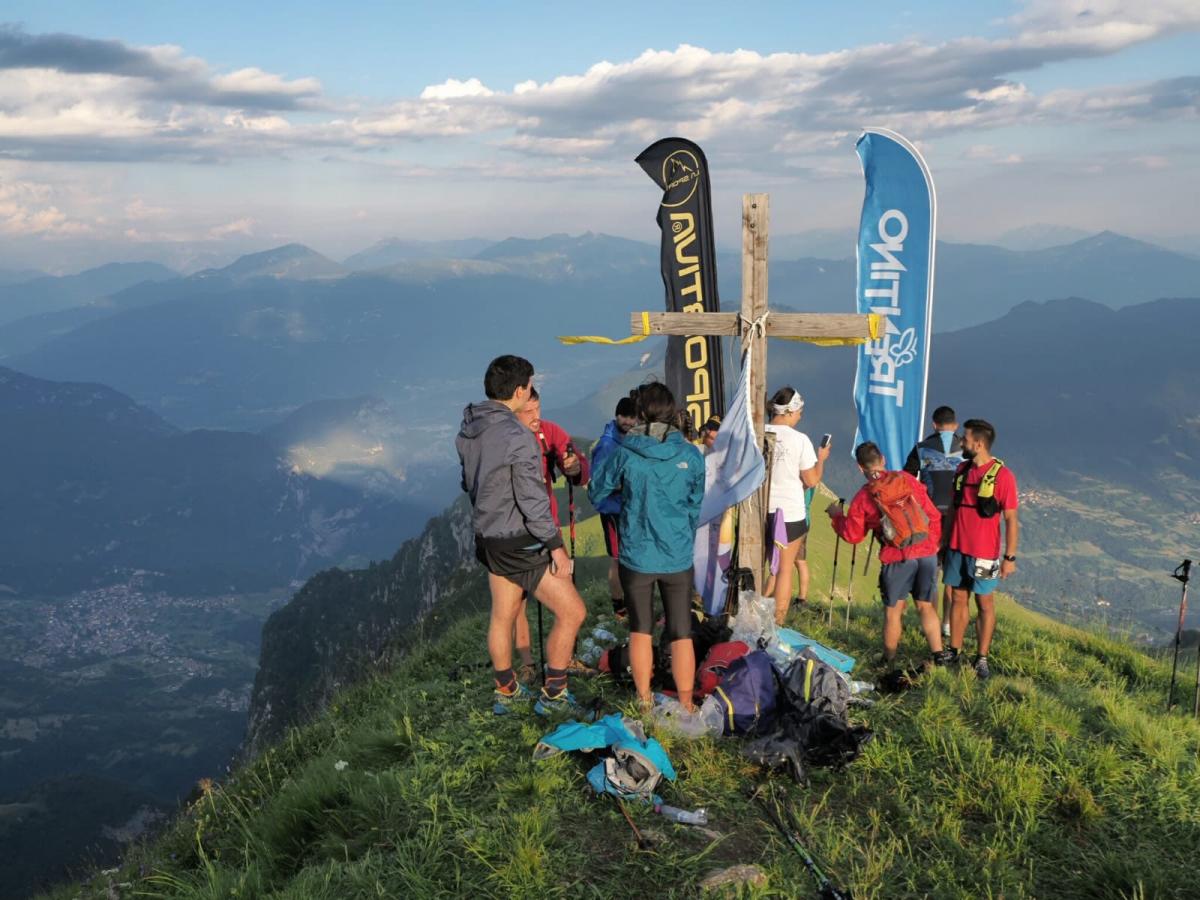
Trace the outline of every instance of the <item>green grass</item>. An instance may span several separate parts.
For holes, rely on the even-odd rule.
[[[680,776],[663,794],[676,806],[708,808],[711,832],[671,824],[641,808],[631,813],[657,846],[640,852],[615,806],[590,796],[584,759],[562,756],[535,764],[530,751],[548,726],[532,716],[492,717],[486,669],[456,682],[447,675],[453,666],[482,658],[484,617],[473,613],[412,653],[396,670],[346,692],[319,721],[295,731],[202,800],[156,842],[133,853],[122,871],[59,891],[58,897],[104,897],[109,881],[125,881],[136,896],[193,898],[506,897],[693,897],[706,874],[734,863],[757,863],[767,874],[767,886],[742,889],[742,897],[811,897],[811,882],[800,861],[767,826],[744,793],[763,777],[739,757],[737,740],[695,741],[660,733]],[[804,826],[806,840],[825,869],[858,898],[935,897],[1196,897],[1195,855],[1200,845],[1200,726],[1184,715],[1162,713],[1169,667],[1109,638],[1063,626],[1002,601],[990,683],[979,683],[968,670],[934,672],[918,687],[857,714],[877,735],[861,758],[844,771],[816,770],[807,788],[776,779]],[[881,617],[859,555],[850,628],[845,630],[842,599],[831,631],[823,623],[833,539],[820,516],[812,540],[814,609],[794,614],[794,625],[868,660],[875,656]],[[582,586],[596,615],[607,608],[602,559],[582,560]],[[579,693],[631,713],[628,693],[604,679],[576,686]],[[924,655],[912,612],[901,652],[914,660]]]

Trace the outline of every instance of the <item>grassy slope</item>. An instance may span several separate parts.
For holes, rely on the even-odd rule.
[[[643,810],[633,811],[640,826],[660,841],[653,852],[639,852],[614,805],[589,797],[583,759],[562,757],[534,764],[529,753],[546,726],[531,715],[497,720],[489,714],[486,670],[458,682],[447,677],[453,665],[482,658],[482,615],[464,617],[392,672],[349,692],[320,720],[283,741],[194,807],[159,842],[133,855],[122,873],[63,891],[59,897],[101,896],[110,880],[127,880],[141,896],[338,898],[355,897],[694,897],[700,878],[731,863],[758,863],[768,874],[768,886],[743,890],[751,897],[809,897],[811,884],[800,862],[763,823],[742,792],[761,777],[738,757],[736,741],[693,741],[660,734],[681,776],[664,794],[676,806],[709,808],[711,834],[669,823]],[[969,671],[938,671],[920,687],[859,714],[877,733],[863,757],[843,772],[816,771],[807,789],[783,783],[818,858],[857,897],[1195,897],[1194,850],[1200,843],[1200,727],[1187,717],[1162,714],[1168,668],[1108,639],[1062,626],[1002,602],[992,681],[981,685]],[[830,633],[817,609],[796,614],[798,627],[870,659],[875,653],[879,617],[860,556],[851,629],[842,627],[843,604]],[[813,598],[824,599],[828,582],[832,538],[825,525],[814,530]],[[583,560],[581,583],[596,614],[607,608],[602,560]],[[629,694],[603,680],[576,686],[581,695],[601,694],[609,708],[626,705]],[[913,619],[901,651],[916,660],[922,651]]]

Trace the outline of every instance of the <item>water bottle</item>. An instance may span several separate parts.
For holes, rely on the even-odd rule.
[[[852,694],[856,695],[862,693],[873,691],[876,689],[874,683],[855,680],[850,680],[849,685]]]
[[[656,811],[671,821],[691,825],[707,825],[707,820],[706,808],[700,808],[693,811],[689,811],[662,804],[655,806]]]

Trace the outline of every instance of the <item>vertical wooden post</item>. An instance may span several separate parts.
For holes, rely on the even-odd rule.
[[[768,311],[768,243],[769,211],[768,194],[748,194],[743,196],[742,296],[742,316],[751,323],[758,320]],[[757,492],[741,504],[739,509],[738,566],[751,569],[757,589],[761,591],[764,565],[764,530],[767,499],[765,489]],[[766,335],[747,330],[743,335],[743,349],[749,349],[751,367],[750,398],[751,413],[759,446],[763,446],[765,418],[767,347]]]

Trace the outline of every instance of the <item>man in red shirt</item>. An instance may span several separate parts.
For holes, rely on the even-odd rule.
[[[560,524],[554,486],[558,470],[576,486],[586,486],[589,475],[587,460],[576,453],[568,433],[555,423],[540,419],[540,396],[536,388],[531,386],[530,400],[516,415],[519,421],[533,432],[541,454],[543,478],[549,498],[551,513],[556,524]],[[531,634],[523,600],[521,613],[517,617],[514,628],[514,643],[522,661],[518,671],[518,679],[524,683],[532,683],[536,676],[531,647]],[[570,671],[581,671],[578,661],[573,658]]]
[[[827,510],[836,533],[849,543],[859,544],[873,531],[880,545],[880,590],[885,609],[885,620],[883,637],[885,662],[890,665],[896,657],[907,598],[911,595],[915,600],[923,631],[936,664],[944,665],[952,656],[942,648],[940,623],[934,603],[941,528],[941,516],[929,497],[923,484],[906,472],[888,472],[883,454],[874,442],[864,442],[855,449],[855,458],[868,484],[856,493],[844,515],[838,503],[830,504]],[[887,535],[895,527],[884,528],[884,514],[872,490],[886,483],[883,478],[894,483],[887,493],[896,509],[896,497],[904,498],[900,504],[904,511],[915,513],[912,504],[919,506],[929,524],[922,528],[919,524],[919,516],[909,516],[926,535],[923,540],[906,547],[896,546],[897,537]]]
[[[990,677],[988,655],[995,626],[993,594],[1000,581],[1015,573],[1019,536],[1017,480],[1011,470],[990,453],[996,434],[993,425],[981,419],[972,419],[964,423],[962,453],[966,461],[958,467],[955,483],[955,519],[944,568],[944,583],[953,589],[951,619],[951,653],[958,658],[969,617],[969,596],[974,592],[978,609],[978,653],[973,667],[981,680]],[[1005,549],[1001,555],[1001,520],[1004,524]]]
[[[554,521],[558,522],[558,501],[554,494],[554,482],[558,480],[555,468],[576,487],[585,487],[588,482],[588,459],[575,452],[575,445],[571,443],[571,436],[562,428],[542,418],[542,398],[534,387],[529,396],[529,401],[517,416],[533,434],[542,453],[542,478],[546,483],[546,491],[550,496],[550,514],[554,516]]]

